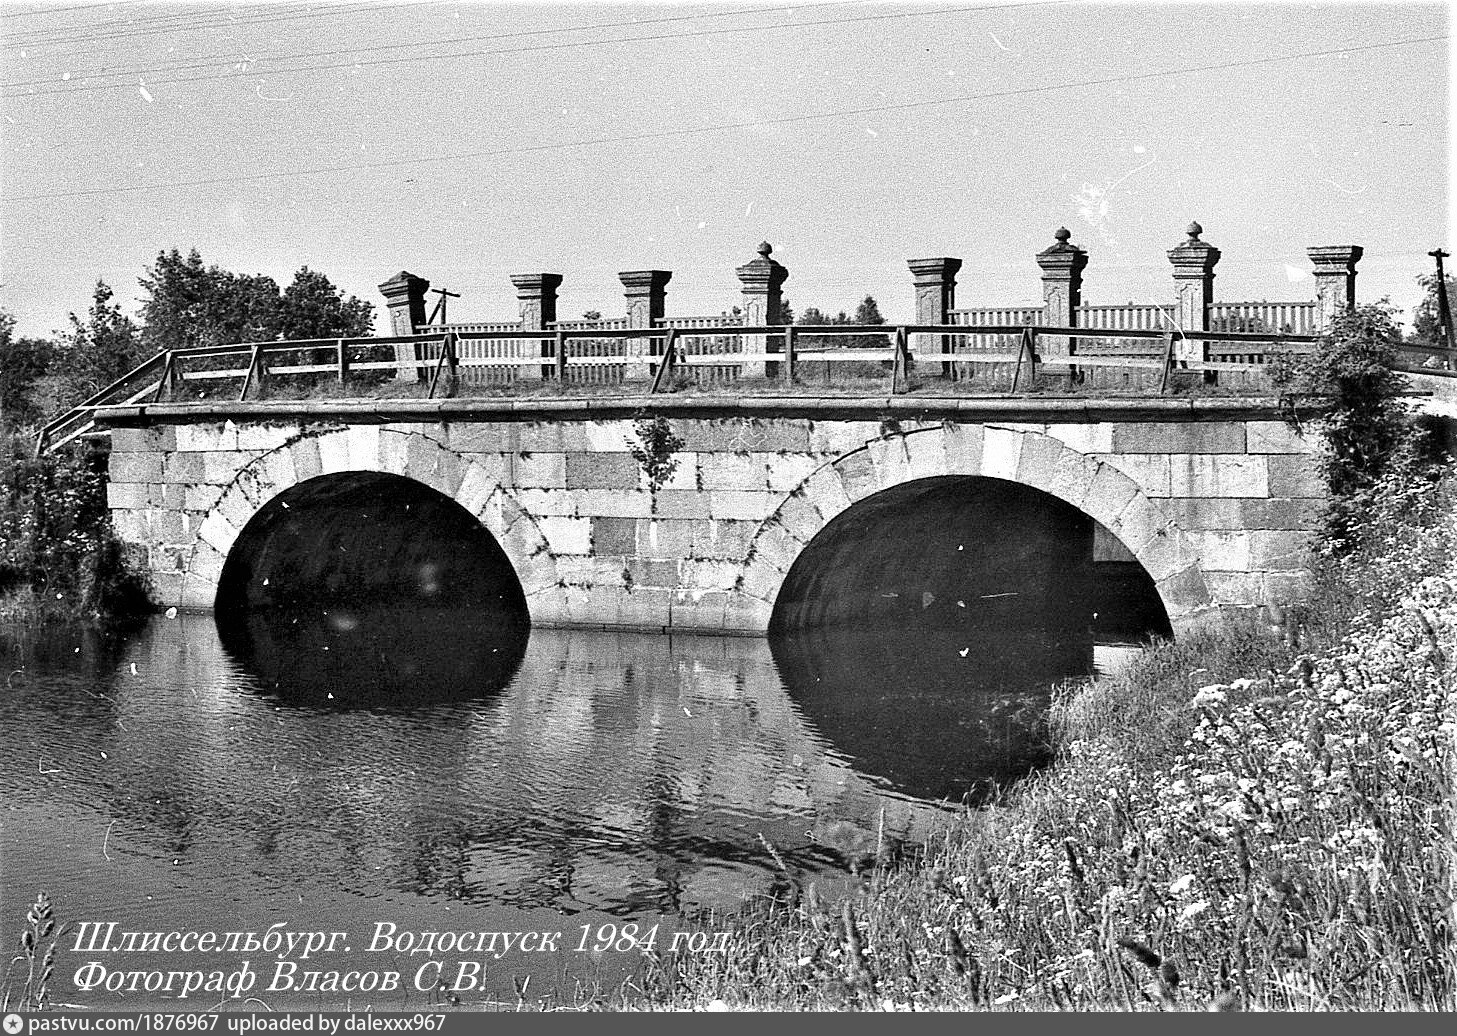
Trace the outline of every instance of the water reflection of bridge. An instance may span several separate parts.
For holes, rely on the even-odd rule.
[[[771,882],[772,868],[758,836],[761,832],[796,865],[833,868],[849,852],[873,850],[882,815],[886,840],[920,841],[945,815],[938,807],[888,792],[855,769],[806,724],[780,682],[766,642],[743,638],[664,638],[549,630],[535,631],[523,666],[531,675],[477,701],[359,711],[293,706],[269,695],[222,649],[210,618],[158,622],[125,655],[111,682],[113,787],[131,790],[116,806],[132,814],[126,837],[152,843],[160,856],[219,841],[254,868],[294,882],[300,872],[327,876],[359,891],[385,883],[401,891],[477,901],[625,912],[732,903]],[[646,666],[623,663],[647,645],[668,658]]]

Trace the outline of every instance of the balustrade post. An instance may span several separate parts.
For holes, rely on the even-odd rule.
[[[1070,233],[1065,226],[1054,232],[1055,243],[1038,254],[1036,260],[1042,272],[1044,307],[1044,326],[1077,327],[1078,308],[1081,304],[1082,275],[1088,261],[1088,252],[1070,242]],[[1039,352],[1045,375],[1067,382],[1071,376],[1071,369],[1058,359],[1070,356],[1073,348],[1072,339],[1063,335],[1039,335],[1038,340],[1042,343]]]
[[[759,258],[735,269],[742,286],[743,322],[745,326],[766,326],[779,324],[782,298],[781,288],[788,275],[787,269],[779,263],[769,258],[773,247],[764,241],[757,250]],[[778,351],[775,336],[759,335],[740,335],[741,352],[759,354]],[[741,376],[750,377],[777,376],[777,363],[771,365],[760,359],[741,364]]]
[[[1175,294],[1175,323],[1178,331],[1193,332],[1210,330],[1209,310],[1214,300],[1213,290],[1214,270],[1222,254],[1219,249],[1200,239],[1203,229],[1199,223],[1193,221],[1186,229],[1187,239],[1166,253],[1172,265]],[[1174,359],[1179,362],[1202,362],[1208,358],[1208,340],[1187,338],[1176,334],[1174,345]]]
[[[547,330],[557,322],[557,292],[563,280],[562,275],[551,273],[525,273],[510,275],[517,292],[522,330]],[[546,340],[520,340],[519,358],[544,357],[547,351]],[[541,366],[523,365],[515,368],[515,379],[519,381],[535,381],[546,377],[547,373]]]
[[[956,275],[962,266],[962,260],[948,256],[906,260],[913,275],[915,294],[915,323],[948,325],[954,304]],[[918,334],[911,337],[909,348],[914,359],[925,362],[937,355],[942,356],[941,373],[945,376],[951,375],[951,364],[944,357],[951,353],[953,339],[949,336]]]
[[[660,324],[665,314],[665,288],[672,275],[671,271],[659,270],[619,272],[619,278],[625,290],[627,324],[628,328],[651,328]],[[628,357],[624,377],[628,381],[648,380],[652,375],[650,359],[658,350],[653,347],[653,340],[649,338],[631,338],[624,340]]]
[[[1359,245],[1329,245],[1308,247],[1307,254],[1315,268],[1317,309],[1315,333],[1324,331],[1341,310],[1355,307],[1356,267],[1365,250]]]
[[[414,335],[416,327],[426,324],[426,294],[431,282],[402,270],[389,280],[378,286],[385,299],[390,321],[390,336],[400,337]],[[398,344],[394,346],[394,360],[402,363],[421,360],[418,347],[412,344]],[[398,367],[395,372],[395,381],[420,381],[425,377],[423,368]]]

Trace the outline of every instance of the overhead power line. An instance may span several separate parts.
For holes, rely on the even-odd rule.
[[[419,53],[361,61],[353,59],[338,62],[271,69],[265,74],[276,75],[462,59],[466,58],[642,42],[658,42],[746,32],[795,31],[809,28],[920,17],[1063,5],[1073,0],[1035,0],[1031,2],[988,4],[914,12],[900,12],[768,25],[739,26],[652,35],[568,41],[510,48],[482,49],[450,53],[423,54]],[[53,84],[51,89],[29,91],[23,97],[39,97],[68,93],[88,92],[132,85],[131,78],[151,75],[148,69],[104,74],[108,76],[126,76],[126,81],[95,84],[86,82],[57,87],[54,78],[16,83],[0,83],[0,89],[9,90],[38,83]],[[148,79],[148,86],[172,85],[238,78],[243,73],[228,71],[220,74]],[[500,39],[541,34],[629,26],[642,23],[627,22],[546,30],[532,30],[477,39]],[[721,15],[698,15],[659,19],[667,22]],[[761,9],[769,12],[805,9],[801,6]],[[468,40],[448,41],[441,40],[428,46],[444,46]],[[396,49],[402,45],[394,44],[369,49]],[[333,51],[300,57],[321,56],[342,52]],[[409,44],[410,49],[417,50],[421,44]],[[840,6],[835,3],[811,6]],[[729,15],[749,12],[725,12]]]
[[[48,200],[242,183],[435,163],[503,157],[613,144],[638,143],[693,135],[903,111],[1031,95],[1208,72],[1261,66],[1314,58],[1448,41],[1449,34],[1437,35],[1200,65],[1185,65],[1174,68],[901,103],[657,131],[618,136],[386,160],[170,182],[17,195],[7,199],[12,202]]]
[[[13,11],[6,11],[3,16],[8,19],[31,17],[44,15],[48,16],[60,13],[106,7],[116,6],[124,0],[105,0],[107,2],[82,4],[65,7],[49,7],[38,10],[17,12]]]
[[[662,23],[787,12],[823,7],[834,7],[864,4],[872,0],[833,0],[826,3],[771,6],[658,18],[546,28],[428,40],[419,40],[282,55],[263,55],[245,59],[250,63],[300,60],[344,54],[359,54],[396,49],[411,49],[562,33],[595,31],[610,28],[645,26]],[[109,71],[103,68],[69,70],[73,78],[93,73],[98,76],[131,78],[169,71],[185,71],[239,63],[238,52],[218,53],[192,58],[191,63],[175,62],[147,67]],[[43,78],[0,82],[0,89],[37,85],[53,85],[57,78],[53,74]],[[1044,0],[1053,3],[1068,3],[1072,0]],[[100,84],[91,88],[105,88],[111,84]],[[1034,2],[1024,6],[1042,6]]]
[[[335,16],[360,12],[364,10],[391,10],[439,3],[439,0],[410,0],[403,3],[358,2],[323,6],[309,10],[280,14],[277,5],[253,15],[239,16],[208,9],[201,17],[196,10],[132,19],[124,19],[111,23],[130,27],[109,32],[90,33],[87,26],[61,35],[54,35],[54,30],[29,30],[0,36],[0,46],[37,48],[55,45],[69,45],[132,38],[170,32],[222,27],[232,27]],[[168,23],[147,28],[136,28],[139,23]]]

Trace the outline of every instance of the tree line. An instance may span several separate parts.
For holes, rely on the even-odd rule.
[[[34,424],[94,394],[160,350],[254,341],[365,336],[373,332],[374,304],[345,294],[323,273],[302,265],[286,288],[267,275],[240,274],[205,263],[196,248],[184,255],[176,248],[161,252],[138,280],[144,295],[137,320],[125,315],[110,286],[98,279],[86,314],[70,313],[68,324],[48,338],[16,336],[14,316],[0,309],[0,426],[17,428]]]

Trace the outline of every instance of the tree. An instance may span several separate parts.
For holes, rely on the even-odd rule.
[[[195,248],[185,258],[175,249],[160,253],[153,267],[145,272],[139,282],[148,295],[142,306],[143,340],[152,351],[167,349],[277,339],[280,328],[282,303],[278,286],[270,277],[233,274],[218,267],[205,265]]]
[[[82,322],[73,311],[69,316],[70,328],[62,334],[56,349],[62,383],[62,402],[71,405],[94,394],[138,365],[150,352],[144,344],[133,321],[122,313],[119,305],[112,302],[114,291],[102,281],[98,280],[86,321]]]
[[[1441,348],[1445,345],[1440,323],[1440,313],[1438,299],[1438,282],[1435,272],[1417,277],[1418,284],[1424,289],[1425,296],[1414,312],[1410,342],[1433,348]],[[1445,279],[1449,307],[1457,306],[1457,274],[1446,274]]]
[[[886,323],[874,298],[868,294],[858,305],[852,318],[843,310],[831,317],[816,307],[807,307],[796,322],[801,325],[835,326],[840,325],[877,325]],[[852,335],[836,336],[825,335],[813,337],[811,347],[830,348],[888,348],[888,340],[882,336]]]
[[[35,397],[36,381],[46,374],[51,363],[54,347],[50,340],[14,337],[14,316],[0,310],[0,429],[31,423],[39,418],[41,408]]]
[[[868,295],[858,304],[853,323],[867,325],[880,325],[886,323],[879,310],[876,300],[872,296]]]
[[[353,296],[346,297],[323,273],[311,270],[306,265],[297,271],[292,282],[283,292],[278,312],[278,330],[284,339],[309,339],[367,336],[373,328],[374,306]]]

